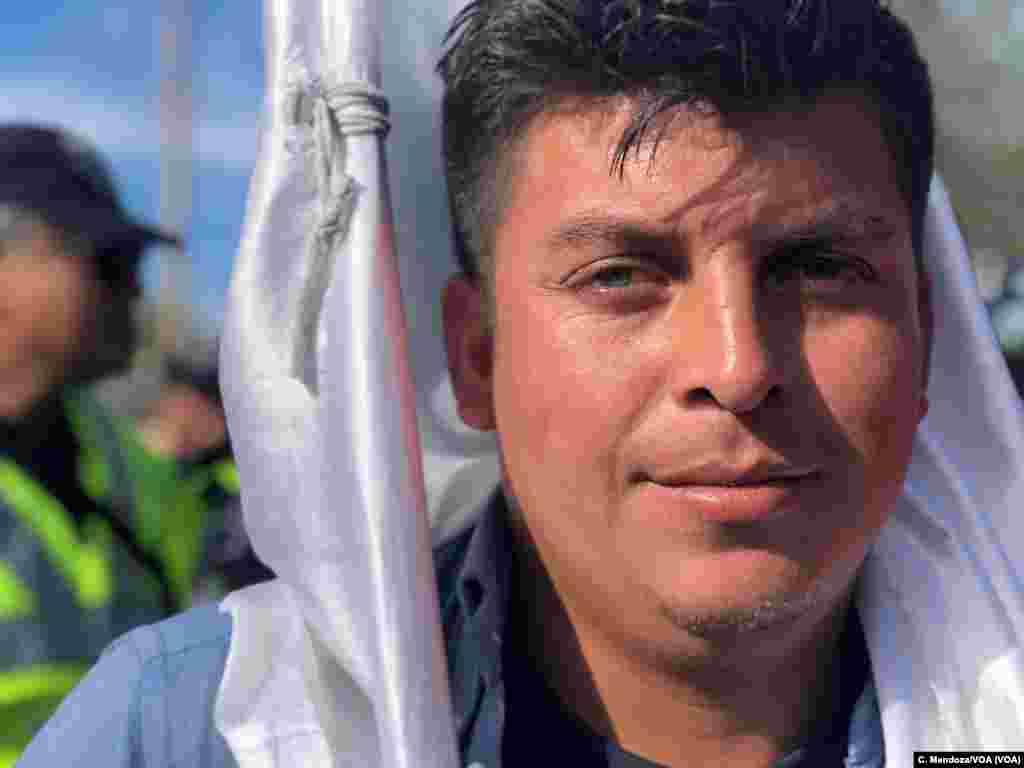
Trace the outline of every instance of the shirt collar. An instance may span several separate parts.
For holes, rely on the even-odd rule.
[[[467,542],[453,542],[457,549],[464,547],[460,562],[456,563],[450,615],[445,616],[444,625],[447,641],[453,704],[457,730],[461,731],[470,726],[479,700],[484,691],[501,682],[501,648],[505,630],[511,572],[511,556],[505,523],[506,505],[502,491],[498,489],[484,501],[476,524],[465,535],[469,537]]]

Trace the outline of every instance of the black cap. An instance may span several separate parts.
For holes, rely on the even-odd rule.
[[[84,141],[60,129],[25,123],[0,124],[0,204],[12,204],[35,213],[48,223],[71,233],[83,235],[92,242],[99,260],[117,260],[117,267],[134,269],[145,247],[158,242],[180,247],[178,238],[132,220],[120,205],[111,175],[99,154]]]

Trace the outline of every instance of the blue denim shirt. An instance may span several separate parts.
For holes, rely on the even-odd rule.
[[[204,606],[163,622],[138,629],[117,640],[29,747],[18,764],[19,768],[48,768],[55,765],[91,765],[120,768],[238,768],[213,719],[216,698],[230,646],[231,618],[213,606]],[[508,600],[511,556],[504,544],[503,502],[496,494],[477,525],[440,548],[435,557],[451,685],[453,712],[464,764],[501,768],[506,699],[502,671],[502,644]],[[873,686],[868,684],[857,704],[849,727],[848,768],[879,768],[885,763],[880,717]],[[793,762],[787,758],[777,768]]]

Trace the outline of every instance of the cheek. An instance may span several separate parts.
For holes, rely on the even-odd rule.
[[[530,483],[536,483],[539,475],[551,475],[563,494],[611,494],[617,477],[616,458],[621,441],[626,438],[648,390],[645,366],[623,336],[615,335],[586,317],[569,315],[551,302],[522,300],[511,301],[499,309],[494,362],[494,400],[503,453],[511,474],[515,475],[517,466],[531,474]]]
[[[5,326],[15,330],[13,336],[20,337],[23,343],[48,346],[64,335],[69,324],[77,324],[77,317],[69,311],[72,305],[67,294],[68,288],[58,275],[43,274],[38,269],[30,272],[21,272],[8,283],[10,287],[0,301],[0,314]]]
[[[814,383],[843,441],[861,482],[867,508],[884,517],[901,488],[915,432],[922,415],[921,361],[922,355],[918,334],[902,330],[902,326],[869,318],[852,318],[842,326],[808,341],[806,349]]]
[[[55,297],[51,305],[50,320],[54,324],[53,337],[72,347],[79,347],[84,342],[83,333],[91,328],[88,319],[92,314],[96,298],[82,283],[69,281],[64,284],[63,294]]]

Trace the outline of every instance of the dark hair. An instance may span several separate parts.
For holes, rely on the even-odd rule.
[[[872,100],[879,111],[884,135],[898,169],[900,188],[909,205],[915,251],[920,262],[923,221],[933,164],[934,122],[930,75],[907,26],[876,0],[474,0],[455,19],[446,38],[447,49],[437,66],[445,87],[442,110],[443,147],[455,245],[460,266],[467,275],[489,277],[492,243],[510,166],[509,157],[533,117],[545,111],[597,104],[626,96],[634,102],[634,116],[621,137],[610,171],[620,170],[629,150],[637,151],[660,117],[679,105],[712,111],[724,118],[743,112],[770,112],[796,105],[810,105],[829,88],[853,88]]]

